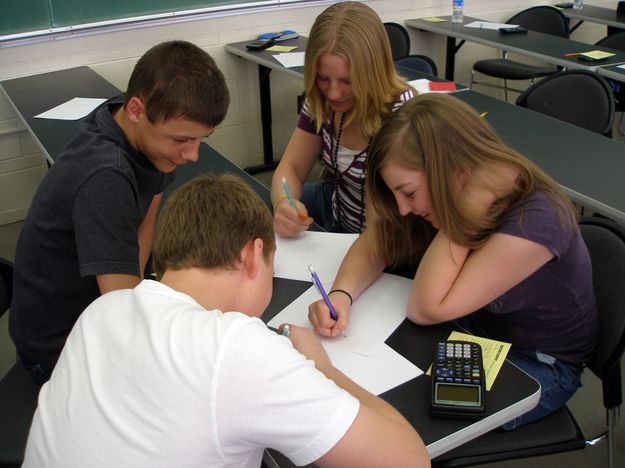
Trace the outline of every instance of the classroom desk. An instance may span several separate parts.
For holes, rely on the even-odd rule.
[[[478,421],[438,419],[429,417],[427,402],[429,387],[429,377],[421,377],[410,381],[385,393],[381,396],[397,408],[419,430],[433,458],[500,425],[533,407],[539,398],[539,383],[506,361],[493,388],[487,395],[487,417]],[[448,336],[452,325],[446,324],[430,327],[421,327],[405,321],[389,338],[388,344],[423,369],[427,369],[431,360],[435,342]],[[200,145],[200,156],[197,162],[178,167],[176,181],[167,189],[166,194],[199,173],[233,173],[244,178],[270,207],[269,190],[236,165],[204,143]],[[78,128],[78,121],[57,121],[57,125],[31,127],[37,139],[53,160]],[[310,286],[312,283],[274,278],[274,296],[262,319],[269,320]],[[45,80],[29,77],[28,81],[32,87],[27,94],[34,100],[39,99],[39,94],[51,92],[47,84],[50,74],[38,75]],[[46,105],[30,111],[34,114],[74,97],[75,93],[54,99]],[[13,101],[27,124],[32,121],[28,103],[23,107]],[[94,87],[100,89],[101,82],[97,76],[86,76]],[[79,73],[95,74],[92,70],[81,67]],[[117,94],[118,90],[109,85],[113,95]],[[58,72],[66,77],[70,71]],[[88,86],[83,92],[89,91]]]
[[[87,66],[2,81],[0,87],[34,139],[38,142],[49,163],[52,164],[64,146],[78,131],[79,121],[70,121],[34,118],[34,116],[63,103],[75,97],[94,98],[108,98],[121,94],[120,90]],[[40,88],[41,92],[32,93]]]
[[[625,68],[618,68],[621,66],[617,64],[618,65],[613,65],[602,67],[601,71],[601,75],[607,78],[610,78],[618,81],[625,82]]]
[[[454,95],[473,107],[479,112],[488,112],[486,118],[504,141],[540,167],[558,182],[573,201],[625,224],[625,185],[622,181],[625,173],[625,149],[623,143],[530,110],[509,104],[498,99],[473,91],[466,91]]]
[[[245,47],[250,41],[239,42],[225,45],[226,51],[257,64],[258,72],[261,118],[263,145],[263,163],[259,165],[245,168],[248,173],[252,174],[274,169],[277,165],[279,161],[274,161],[273,156],[272,127],[272,119],[270,85],[270,75],[272,70],[277,70],[298,78],[303,78],[303,67],[285,68],[278,61],[271,56],[274,54],[265,50],[257,51],[251,51]],[[308,38],[300,35],[299,37],[279,42],[278,45],[289,46],[297,46],[296,52],[305,51]]]
[[[577,29],[584,21],[595,22],[593,23],[604,24],[610,27],[625,29],[625,14],[617,12],[616,8],[610,8],[600,7],[586,4],[580,9],[566,8],[560,10],[567,18],[577,20],[577,23],[569,29],[571,33]]]
[[[245,47],[250,41],[229,44],[225,46],[226,51],[239,57],[257,64],[258,68],[261,120],[262,129],[264,162],[257,166],[245,168],[251,174],[273,169],[279,163],[273,160],[272,127],[272,119],[270,85],[270,72],[275,70],[303,80],[304,76],[304,66],[286,68],[273,57],[274,53],[265,50],[259,51],[251,51]],[[410,79],[427,78],[433,81],[444,81],[446,80],[402,67],[398,67],[399,72]],[[299,47],[294,52],[305,52],[308,37],[300,36],[296,38],[278,43],[282,45]]]
[[[554,36],[533,31],[520,34],[505,34],[496,30],[469,28],[462,26],[482,19],[465,16],[462,24],[451,23],[450,16],[441,16],[446,22],[433,22],[422,19],[410,19],[406,21],[406,25],[415,29],[436,33],[447,37],[445,78],[449,80],[453,80],[455,65],[455,55],[464,43],[468,41],[537,59],[555,65],[573,69],[578,68],[601,73],[601,68],[612,64],[625,63],[625,52]],[[616,54],[600,62],[583,62],[574,57],[566,57],[565,54],[582,52],[592,50],[601,50]],[[456,39],[462,40],[456,45]]]

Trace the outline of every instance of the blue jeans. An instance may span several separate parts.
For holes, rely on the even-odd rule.
[[[508,356],[509,360],[537,380],[541,386],[541,393],[538,405],[530,411],[503,425],[502,429],[509,430],[542,418],[562,407],[581,385],[582,366],[566,363],[540,351],[511,349]]]
[[[337,225],[333,215],[332,204],[332,198],[334,190],[333,184],[325,181],[320,183],[305,183],[303,187],[300,202],[306,206],[309,215],[313,218],[315,222],[329,232],[341,232],[340,227]]]

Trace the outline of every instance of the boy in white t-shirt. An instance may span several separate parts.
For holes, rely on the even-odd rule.
[[[275,240],[271,216],[263,202],[247,185],[234,176],[204,176],[191,181],[172,194],[160,216],[154,244],[154,267],[161,282],[146,280],[134,288],[105,293],[85,310],[70,334],[50,381],[43,386],[27,445],[24,467],[259,467],[265,447],[275,448],[299,465],[315,462],[320,466],[429,466],[429,457],[421,439],[408,422],[387,403],[362,389],[333,366],[313,331],[291,326],[288,338],[270,331],[259,318],[271,299]]]

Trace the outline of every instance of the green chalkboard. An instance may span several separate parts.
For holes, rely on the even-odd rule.
[[[52,7],[52,27],[60,27],[97,22],[106,20],[119,19],[177,11],[183,11],[209,7],[218,5],[241,4],[241,0],[50,0]]]
[[[0,11],[0,35],[14,34],[23,32],[47,29],[51,27],[49,4],[48,0],[5,0]]]
[[[141,16],[200,9],[218,6],[239,5],[243,3],[256,3],[262,0],[3,0],[3,5],[0,11],[0,37],[17,33],[21,33],[93,23],[109,20],[123,19]]]

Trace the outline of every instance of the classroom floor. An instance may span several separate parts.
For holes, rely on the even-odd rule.
[[[605,412],[602,405],[602,392],[600,382],[590,371],[586,371],[583,376],[583,387],[577,392],[569,403],[569,407],[580,425],[586,437],[591,438],[599,434],[605,427]],[[583,450],[548,456],[505,462],[483,466],[491,467],[495,466],[505,468],[525,468],[549,466],[566,466],[572,468],[602,467],[607,466],[607,443],[602,443],[594,447],[589,447]],[[0,319],[0,375],[4,374],[13,363],[15,359],[15,352],[7,332],[7,314]],[[22,223],[17,223],[0,226],[0,256],[13,261],[15,253],[15,245]],[[616,456],[615,467],[625,467],[625,416],[622,416],[617,426],[616,449]],[[273,173],[267,172],[256,176],[258,180],[268,187]],[[622,376],[625,376],[625,360],[622,364]]]

